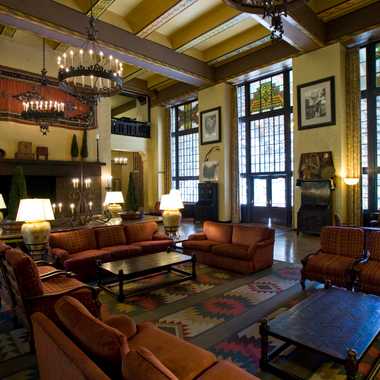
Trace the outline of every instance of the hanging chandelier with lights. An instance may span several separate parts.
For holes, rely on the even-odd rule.
[[[91,6],[91,14],[89,18],[89,23],[87,39],[82,48],[70,48],[62,55],[57,57],[57,63],[59,67],[58,78],[62,89],[73,95],[81,97],[91,97],[95,98],[102,97],[108,97],[117,94],[122,89],[123,81],[122,75],[123,71],[123,64],[116,58],[111,55],[106,56],[99,45],[96,38],[97,32],[95,25],[95,19],[92,13],[92,3]]]
[[[288,0],[224,0],[226,4],[244,12],[259,14],[263,14],[263,18],[270,18],[271,22],[271,39],[282,39],[284,32],[282,18],[288,15]]]
[[[40,125],[41,134],[46,135],[49,130],[49,126],[60,119],[64,118],[64,110],[65,104],[55,99],[51,99],[45,95],[48,95],[47,88],[48,83],[47,72],[45,65],[45,39],[43,39],[43,67],[41,71],[41,84],[38,88],[14,96],[20,101],[22,101],[23,110],[21,113],[21,117],[25,120],[32,121],[39,125]]]

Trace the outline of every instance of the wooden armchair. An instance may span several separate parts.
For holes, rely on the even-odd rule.
[[[301,281],[302,288],[305,289],[305,283],[306,279],[323,283],[329,282],[333,285],[344,287],[351,289],[354,285],[356,277],[356,273],[354,269],[356,265],[366,260],[364,252],[365,234],[363,229],[359,228],[329,226],[322,229],[320,238],[321,242],[321,248],[316,252],[308,255],[302,260]]]
[[[2,263],[4,270],[4,275],[9,291],[13,309],[15,313],[15,320],[30,330],[30,317],[33,313],[38,311],[42,312],[52,320],[57,321],[54,309],[54,306],[57,300],[64,295],[70,295],[84,303],[96,317],[99,313],[99,305],[97,299],[97,289],[89,286],[79,281],[73,277],[71,273],[49,267],[44,274],[37,268],[43,268],[45,265],[39,266],[27,255],[20,250],[16,249],[9,249],[5,251]]]

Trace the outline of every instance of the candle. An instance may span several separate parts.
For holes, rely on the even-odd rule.
[[[83,65],[83,49],[80,49],[79,53],[80,55],[80,64]]]
[[[91,88],[93,88],[93,79],[94,79],[93,75],[90,76]]]
[[[74,211],[75,207],[74,203],[71,203],[70,206],[71,211],[72,215],[74,215]]]
[[[55,215],[56,209],[56,205],[54,202],[52,205],[53,212]]]
[[[59,203],[58,204],[58,210],[60,214],[62,211],[62,206],[63,206],[61,202]]]
[[[64,63],[63,61],[64,68],[66,65],[66,58],[67,56],[65,52],[63,55]]]
[[[74,54],[73,50],[70,50],[71,64],[71,66],[74,66],[73,62],[73,58]]]
[[[99,140],[100,139],[100,135],[98,134],[96,134],[96,140]]]
[[[89,210],[92,210],[93,203],[91,200],[88,204],[89,208]]]

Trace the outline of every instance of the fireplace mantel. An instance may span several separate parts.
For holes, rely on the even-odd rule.
[[[77,161],[68,161],[46,160],[30,160],[8,159],[0,159],[0,176],[8,176],[13,175],[16,166],[22,166],[25,176],[43,176],[66,177],[80,177],[81,165],[83,165],[84,176],[93,177],[101,176],[101,166],[106,164],[101,162]]]

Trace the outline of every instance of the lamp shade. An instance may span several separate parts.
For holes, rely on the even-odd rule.
[[[117,204],[124,203],[124,200],[123,195],[121,191],[108,191],[106,194],[105,200],[105,204]]]
[[[345,177],[344,179],[344,183],[349,186],[353,186],[359,183],[359,178],[355,177]]]
[[[184,207],[179,190],[173,189],[172,189],[169,194],[166,194],[162,195],[160,205],[160,210],[176,210],[183,209]]]
[[[20,200],[16,221],[30,222],[41,221],[45,221],[54,220],[54,214],[52,208],[51,203],[49,199],[41,199],[35,198],[33,199],[24,199]]]
[[[6,209],[6,205],[3,198],[2,194],[0,194],[0,209]]]

